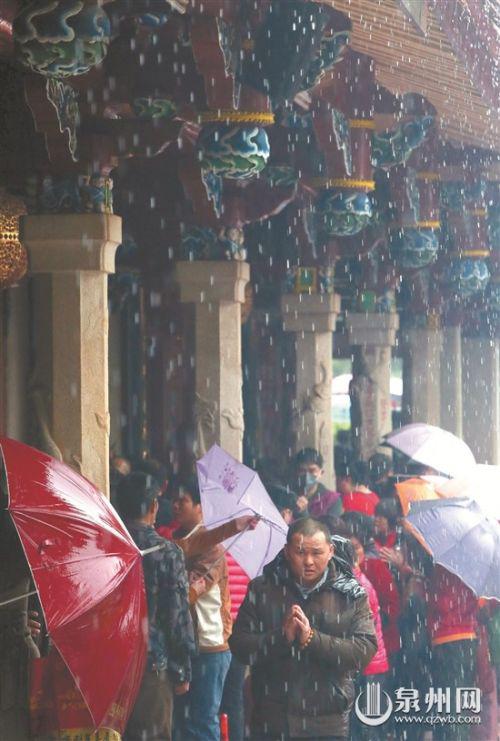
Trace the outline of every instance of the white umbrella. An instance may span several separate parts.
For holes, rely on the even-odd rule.
[[[454,477],[464,476],[476,463],[472,452],[465,442],[451,433],[438,427],[422,423],[413,423],[405,426],[388,434],[385,438],[387,444],[403,453],[415,461],[430,467],[441,473]]]
[[[432,480],[433,487],[440,496],[446,498],[466,497],[476,501],[487,515],[500,521],[500,466],[477,464],[465,474],[457,478],[449,479],[438,477],[424,477]]]
[[[197,463],[197,469],[204,523],[207,528],[211,529],[242,515],[252,514],[261,517],[254,531],[245,531],[224,541],[223,545],[251,578],[260,575],[264,566],[272,560],[285,545],[288,527],[270,498],[257,473],[235,459],[215,444]]]

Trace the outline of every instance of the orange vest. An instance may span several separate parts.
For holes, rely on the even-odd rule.
[[[420,478],[412,478],[399,483],[395,486],[401,505],[404,516],[408,515],[411,503],[415,501],[432,500],[440,498],[440,497],[431,484]]]

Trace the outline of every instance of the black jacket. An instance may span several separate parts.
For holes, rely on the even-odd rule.
[[[331,560],[325,584],[304,599],[292,577],[282,553],[264,569],[264,574],[251,582],[244,602],[240,609],[230,641],[231,652],[242,662],[251,665],[254,706],[252,725],[255,736],[287,734],[294,738],[315,738],[323,736],[346,736],[348,731],[348,715],[354,699],[352,675],[367,665],[377,650],[375,631],[365,592],[352,576],[339,570]],[[282,631],[283,617],[293,604],[299,604],[307,616],[314,631],[313,639],[305,649],[287,643]]]

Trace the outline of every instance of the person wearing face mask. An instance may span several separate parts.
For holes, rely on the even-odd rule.
[[[340,493],[327,489],[320,480],[324,472],[323,467],[323,456],[313,448],[304,448],[295,456],[295,466],[298,488],[298,495],[295,514],[296,518],[306,516],[319,517],[327,515],[337,517],[341,515],[343,511]]]

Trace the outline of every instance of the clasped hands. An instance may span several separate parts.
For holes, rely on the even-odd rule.
[[[309,621],[307,617],[299,605],[293,604],[285,616],[283,624],[283,632],[287,641],[290,644],[297,640],[300,646],[304,647],[307,643],[311,635],[312,630]]]

